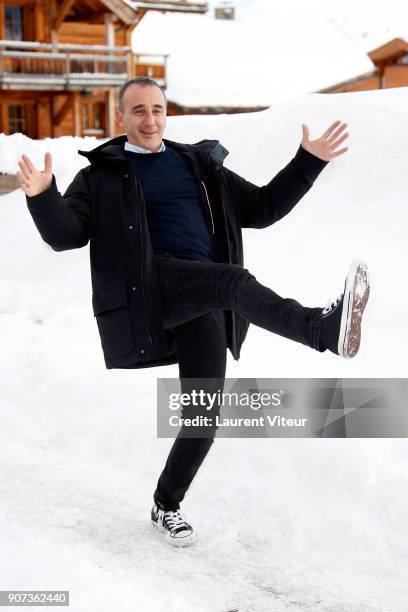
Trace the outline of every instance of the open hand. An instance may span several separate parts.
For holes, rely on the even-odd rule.
[[[52,182],[52,158],[51,153],[47,152],[44,156],[44,171],[39,171],[34,165],[28,156],[22,153],[22,158],[18,163],[20,167],[21,171],[17,171],[16,175],[22,189],[27,196],[31,197],[37,195],[50,187]]]
[[[348,138],[349,134],[348,132],[343,133],[347,125],[339,120],[331,125],[324,133],[321,137],[314,140],[309,140],[309,129],[306,124],[302,124],[303,136],[301,143],[301,146],[307,151],[325,161],[329,161],[334,158],[345,153],[348,150],[348,146],[336,151],[337,148]]]

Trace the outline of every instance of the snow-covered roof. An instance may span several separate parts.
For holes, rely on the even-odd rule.
[[[347,0],[287,0],[279,4],[278,10],[275,3],[268,0],[234,0],[238,3],[240,12],[245,12],[247,18],[258,19],[263,16],[274,18],[277,12],[293,20],[302,20],[306,17],[316,19],[323,19],[332,23],[340,32],[364,51],[369,52],[395,38],[407,38],[408,28],[408,4],[406,0]]]
[[[174,1],[176,0],[132,0],[131,3],[135,9],[145,9],[143,8],[170,11],[178,11],[205,12],[208,10],[208,6],[206,2]]]
[[[187,106],[266,106],[301,94],[320,90],[374,71],[375,67],[365,52],[347,39],[330,22],[306,17],[298,22],[285,17],[247,20],[242,19],[230,20],[215,19],[212,12],[204,16],[171,14],[148,13],[133,32],[132,47],[136,53],[169,53],[167,76],[169,100]]]

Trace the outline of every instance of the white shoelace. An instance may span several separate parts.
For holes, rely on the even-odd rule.
[[[188,526],[189,529],[190,527],[185,519],[179,510],[175,511],[167,511],[164,513],[164,517],[163,519],[168,525],[170,529],[184,525]]]

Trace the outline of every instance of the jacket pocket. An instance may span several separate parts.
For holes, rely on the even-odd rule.
[[[92,295],[92,303],[94,315],[96,318],[102,346],[105,356],[112,357],[124,356],[133,352],[135,344],[133,330],[130,315],[128,294],[125,283],[121,283],[96,291]]]

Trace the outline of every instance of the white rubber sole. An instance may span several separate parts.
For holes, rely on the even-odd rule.
[[[361,328],[362,316],[368,300],[370,289],[370,285],[369,276],[366,264],[358,259],[351,262],[346,281],[342,314],[338,344],[338,354],[346,358],[353,358],[359,350],[361,338]]]
[[[167,531],[162,527],[158,524],[151,520],[152,525],[161,533],[164,535],[164,540],[168,543],[173,546],[180,547],[184,547],[189,546],[197,541],[197,537],[194,532],[188,535],[180,537],[171,537]]]

